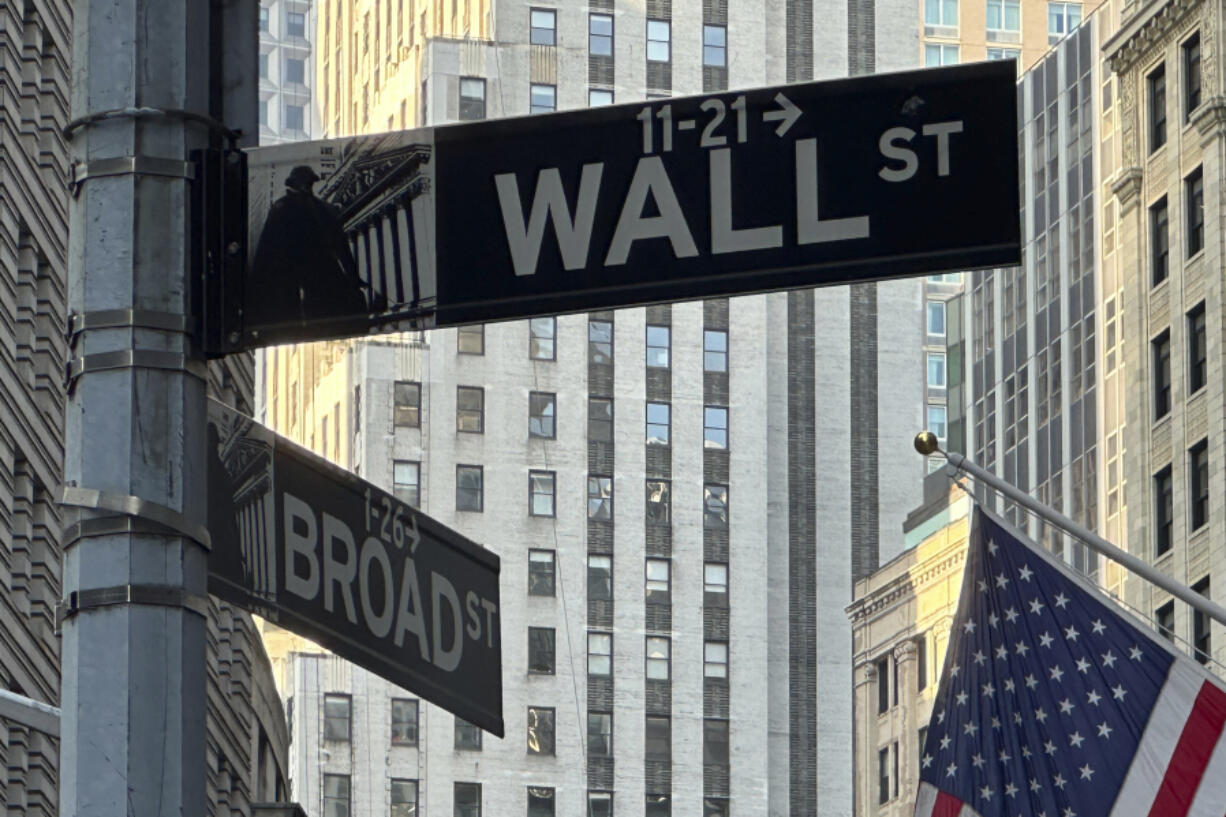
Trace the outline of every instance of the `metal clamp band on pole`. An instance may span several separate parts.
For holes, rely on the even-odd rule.
[[[193,162],[146,156],[123,156],[99,159],[78,163],[73,166],[73,175],[70,186],[74,194],[78,191],[82,183],[92,178],[125,175],[147,175],[194,180],[196,176],[196,170]]]
[[[200,124],[223,135],[233,143],[243,132],[231,129],[218,120],[205,114],[179,109],[164,109],[147,106],[133,106],[90,113],[71,121],[65,125],[61,132],[65,140],[71,140],[76,130],[99,122],[116,119],[135,119],[164,117]]]
[[[77,337],[85,331],[109,328],[133,328],[157,330],[171,332],[187,332],[188,320],[186,316],[179,314],[133,308],[129,309],[97,310],[93,312],[72,314],[69,319],[68,336],[70,343],[74,343]]]
[[[130,349],[97,353],[71,359],[66,367],[66,384],[69,390],[73,389],[76,380],[83,374],[105,370],[128,368],[160,369],[185,372],[203,381],[207,379],[207,368],[202,361],[192,360],[182,353],[153,350]]]
[[[1145,561],[1125,551],[1055,510],[1039,502],[1031,496],[972,462],[958,452],[946,452],[935,446],[931,452],[943,454],[951,468],[963,471],[993,488],[1008,498],[1081,541],[1096,552],[1114,561],[1220,623],[1226,626],[1226,608],[1197,593],[1187,586],[1164,574]],[[921,443],[917,437],[917,450]]]
[[[61,539],[61,547],[66,550],[82,539],[105,536],[128,534],[142,534],[172,536],[179,536],[181,532],[165,524],[141,517],[133,517],[124,515],[93,517],[79,520],[64,528]]]
[[[70,592],[67,599],[56,607],[56,625],[57,631],[63,621],[85,611],[102,607],[132,604],[181,608],[207,618],[209,603],[207,597],[187,591],[180,587],[154,584],[129,584],[100,588],[95,588]]]
[[[60,501],[61,505],[119,513],[129,517],[151,521],[171,530],[175,534],[184,536],[197,542],[207,549],[211,549],[211,538],[207,528],[192,522],[179,512],[166,506],[134,496],[109,493],[72,486],[64,486]]]

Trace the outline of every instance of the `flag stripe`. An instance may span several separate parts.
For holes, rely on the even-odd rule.
[[[1205,680],[1199,691],[1190,717],[1185,724],[1177,746],[1149,813],[1150,817],[1186,817],[1193,797],[1226,721],[1226,693]]]
[[[932,813],[932,817],[959,817],[963,807],[963,803],[957,798],[944,792],[938,792]]]
[[[936,800],[937,792],[936,788],[931,784],[927,782],[921,782],[917,796],[914,817],[931,817]]]
[[[1157,790],[1163,780],[1177,745],[1183,725],[1190,717],[1203,677],[1198,668],[1188,662],[1176,661],[1171,666],[1165,683],[1148,719],[1141,742],[1111,811],[1111,817],[1143,817],[1149,814]]]
[[[1219,740],[1214,750],[1192,803],[1187,817],[1223,817],[1223,805],[1226,801],[1226,740]]]

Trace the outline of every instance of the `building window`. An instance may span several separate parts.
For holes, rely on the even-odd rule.
[[[671,722],[668,716],[654,716],[648,715],[646,719],[644,754],[645,760],[662,761],[671,761]]]
[[[338,774],[324,774],[324,780],[323,805],[324,817],[350,817],[350,776]]]
[[[421,395],[421,386],[420,382],[402,381],[396,381],[393,388],[394,396],[394,425],[398,427],[420,427]]]
[[[886,747],[879,750],[878,756],[879,780],[879,793],[878,800],[879,804],[886,804],[890,799],[890,765],[889,748]]]
[[[528,627],[528,674],[540,674],[553,675],[555,671],[555,628],[533,627]]]
[[[589,54],[596,56],[613,56],[613,18],[611,14],[589,14]]]
[[[301,131],[305,129],[305,107],[300,105],[286,104],[284,111],[284,125],[285,129],[290,130]]]
[[[646,444],[666,446],[670,444],[670,405],[666,403],[655,403],[649,402],[646,406]]]
[[[398,460],[393,462],[393,492],[397,499],[414,508],[420,507],[420,463],[415,461],[406,461]]]
[[[922,635],[915,640],[916,653],[915,657],[916,665],[917,692],[924,690],[927,685],[927,637]]]
[[[484,389],[480,387],[457,386],[457,431],[469,433],[483,433],[483,415]]]
[[[727,720],[709,718],[704,720],[703,751],[703,765],[727,766],[729,762],[729,724]]]
[[[401,745],[414,746],[418,744],[418,729],[419,701],[414,699],[393,698],[391,702],[391,741],[393,745]]]
[[[656,680],[668,680],[670,676],[670,638],[659,636],[646,636],[646,678]]]
[[[703,65],[707,67],[726,67],[727,59],[726,26],[703,24]]]
[[[1020,6],[1018,0],[987,0],[987,23],[986,27],[989,32],[1020,32]]]
[[[1169,272],[1169,223],[1167,198],[1164,196],[1151,206],[1149,212],[1149,217],[1151,252],[1151,283],[1155,286],[1168,278]]]
[[[588,557],[588,600],[612,600],[611,578],[612,562],[610,556],[591,554]]]
[[[602,677],[609,677],[611,673],[612,634],[608,633],[596,632],[588,632],[588,675]]]
[[[1082,19],[1082,3],[1054,2],[1048,2],[1049,44],[1054,44],[1077,27]]]
[[[394,779],[390,780],[390,817],[417,817],[418,781],[405,779]]]
[[[925,24],[931,26],[956,27],[958,23],[957,11],[958,7],[958,0],[925,0]]]
[[[529,755],[555,755],[554,729],[555,725],[555,708],[529,706],[527,714],[527,747]]]
[[[555,596],[555,551],[546,549],[530,549],[529,554],[529,580],[528,593],[532,596]]]
[[[555,419],[556,415],[556,395],[552,393],[538,392],[529,392],[529,436],[535,438],[552,439],[556,437]]]
[[[728,670],[728,643],[721,641],[705,641],[704,646],[704,677],[713,678],[727,678]]]
[[[589,363],[599,365],[611,365],[613,361],[613,325],[611,321],[591,320],[589,324]]]
[[[727,372],[728,334],[725,330],[704,330],[704,371],[715,372]]]
[[[588,757],[612,757],[612,714],[605,712],[588,712]]]
[[[1187,254],[1189,258],[1201,251],[1204,246],[1204,206],[1203,169],[1198,167],[1185,181],[1187,213]]]
[[[530,44],[535,45],[556,46],[556,12],[551,9],[532,8],[530,12]]]
[[[289,37],[300,38],[305,38],[306,18],[302,12],[287,12],[286,21],[286,32]]]
[[[953,44],[940,44],[928,43],[924,45],[925,66],[931,67],[957,64],[959,60],[958,46]]]
[[[258,122],[260,126],[266,127],[269,125],[268,118],[269,104],[267,99],[259,99],[258,118]]]
[[[705,406],[704,411],[704,448],[728,449],[728,408],[719,406]]]
[[[594,89],[589,89],[589,107],[599,107],[612,105],[614,102],[614,91],[607,89]]]
[[[1155,531],[1154,556],[1159,556],[1169,551],[1172,546],[1173,508],[1173,474],[1171,466],[1166,466],[1153,477],[1155,504]]]
[[[647,604],[668,604],[670,595],[670,563],[669,559],[647,558],[645,569],[645,599]]]
[[[728,798],[716,797],[704,797],[703,802],[703,806],[702,817],[729,817],[730,813],[730,806]]]
[[[1171,401],[1170,333],[1167,329],[1151,342],[1152,350],[1154,393],[1154,421],[1160,419],[1170,413]]]
[[[1200,105],[1202,80],[1200,38],[1197,32],[1182,45],[1182,59],[1184,79],[1184,121],[1189,122],[1192,112]]]
[[[1149,147],[1151,153],[1166,143],[1166,96],[1165,65],[1161,65],[1147,76],[1148,101]]]
[[[1019,49],[992,47],[987,47],[987,60],[1020,60],[1021,54]]]
[[[1208,445],[1207,440],[1202,440],[1189,450],[1189,465],[1190,531],[1196,531],[1208,522],[1209,481],[1208,458]]]
[[[343,694],[325,694],[324,699],[324,705],[325,723],[324,736],[326,740],[348,742],[350,738],[351,708],[351,697]]]
[[[890,678],[890,661],[888,655],[878,660],[876,664],[876,674],[878,697],[878,714],[882,714],[888,711],[890,704],[889,682]]]
[[[556,86],[548,84],[532,84],[530,88],[530,113],[536,114],[556,111]]]
[[[726,607],[728,603],[728,564],[719,562],[705,562],[704,567],[704,607]]]
[[[289,57],[285,61],[285,72],[284,81],[287,83],[297,83],[301,84],[305,82],[305,60]]]
[[[1205,304],[1202,300],[1187,316],[1189,379],[1188,388],[1189,394],[1193,394],[1205,386],[1207,382],[1207,338]]]
[[[459,327],[457,331],[457,352],[462,354],[484,355],[484,324]]]
[[[670,796],[665,793],[648,793],[646,796],[644,817],[671,817],[671,805]]]
[[[668,368],[670,364],[670,326],[656,326],[648,325],[646,329],[646,349],[647,367],[652,368]]]
[[[486,116],[486,80],[482,78],[460,77],[460,96],[459,117],[460,121],[470,121],[483,120]]]
[[[927,362],[927,384],[929,388],[945,389],[947,384],[946,377],[946,355],[942,352],[930,352],[926,354]]]
[[[270,32],[270,12],[269,8],[260,6],[258,16],[258,30],[262,32]]]
[[[929,336],[945,337],[946,332],[945,324],[946,312],[946,304],[942,301],[929,301],[927,304],[927,320],[926,329]]]
[[[927,427],[938,439],[939,443],[943,445],[946,440],[946,406],[930,405],[927,408]]]
[[[478,751],[482,749],[482,734],[480,729],[474,725],[457,716],[455,722],[454,748],[457,750]]]
[[[590,398],[588,416],[588,437],[590,441],[611,443],[613,438],[613,401],[608,398]]]
[[[531,516],[548,517],[555,517],[555,485],[556,477],[554,471],[540,471],[534,470],[529,472],[529,512]]]
[[[457,782],[454,785],[454,802],[453,817],[481,817],[481,783]]]
[[[1192,644],[1195,658],[1201,665],[1207,665],[1211,657],[1210,622],[1207,614],[1195,608],[1192,612],[1193,622],[1193,633]],[[1208,575],[1191,587],[1192,590],[1206,599],[1210,599],[1210,580]]]
[[[1157,609],[1155,613],[1155,622],[1158,632],[1169,641],[1174,641],[1175,634],[1174,607],[1174,602],[1170,601]]]
[[[613,796],[611,792],[588,792],[588,810],[585,817],[613,817]]]
[[[552,317],[543,318],[534,318],[529,321],[530,335],[529,354],[531,360],[556,360],[556,318]]]
[[[709,484],[704,486],[704,529],[726,530],[728,526],[728,487],[724,485],[717,485]]]
[[[669,20],[647,19],[647,61],[652,62],[670,62],[670,31],[671,25]]]
[[[613,482],[611,477],[603,476],[588,476],[588,518],[595,521],[612,521],[612,496]]]
[[[663,480],[646,480],[646,522],[653,524],[669,524],[671,513],[670,482]]]
[[[483,512],[483,467],[479,465],[456,465],[456,511]]]
[[[261,79],[269,79],[269,54],[265,53],[258,54],[258,77]]]
[[[529,786],[527,790],[528,804],[527,817],[555,817],[555,792],[553,788]]]

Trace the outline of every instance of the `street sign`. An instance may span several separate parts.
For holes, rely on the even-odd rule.
[[[250,268],[244,281],[227,283],[232,303],[243,303],[228,349],[414,327],[444,326],[682,299],[874,280],[907,275],[1020,264],[1015,71],[1012,62],[989,62],[463,124],[255,150],[249,153]]]
[[[498,556],[369,483],[298,446],[243,415],[210,400],[208,484],[212,549],[209,559],[209,592],[312,640],[343,657],[502,738],[503,734]]]

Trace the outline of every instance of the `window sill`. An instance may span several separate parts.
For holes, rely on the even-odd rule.
[[[1203,257],[1205,253],[1205,248],[1203,246],[1185,260],[1185,266],[1190,266],[1200,261]]]

